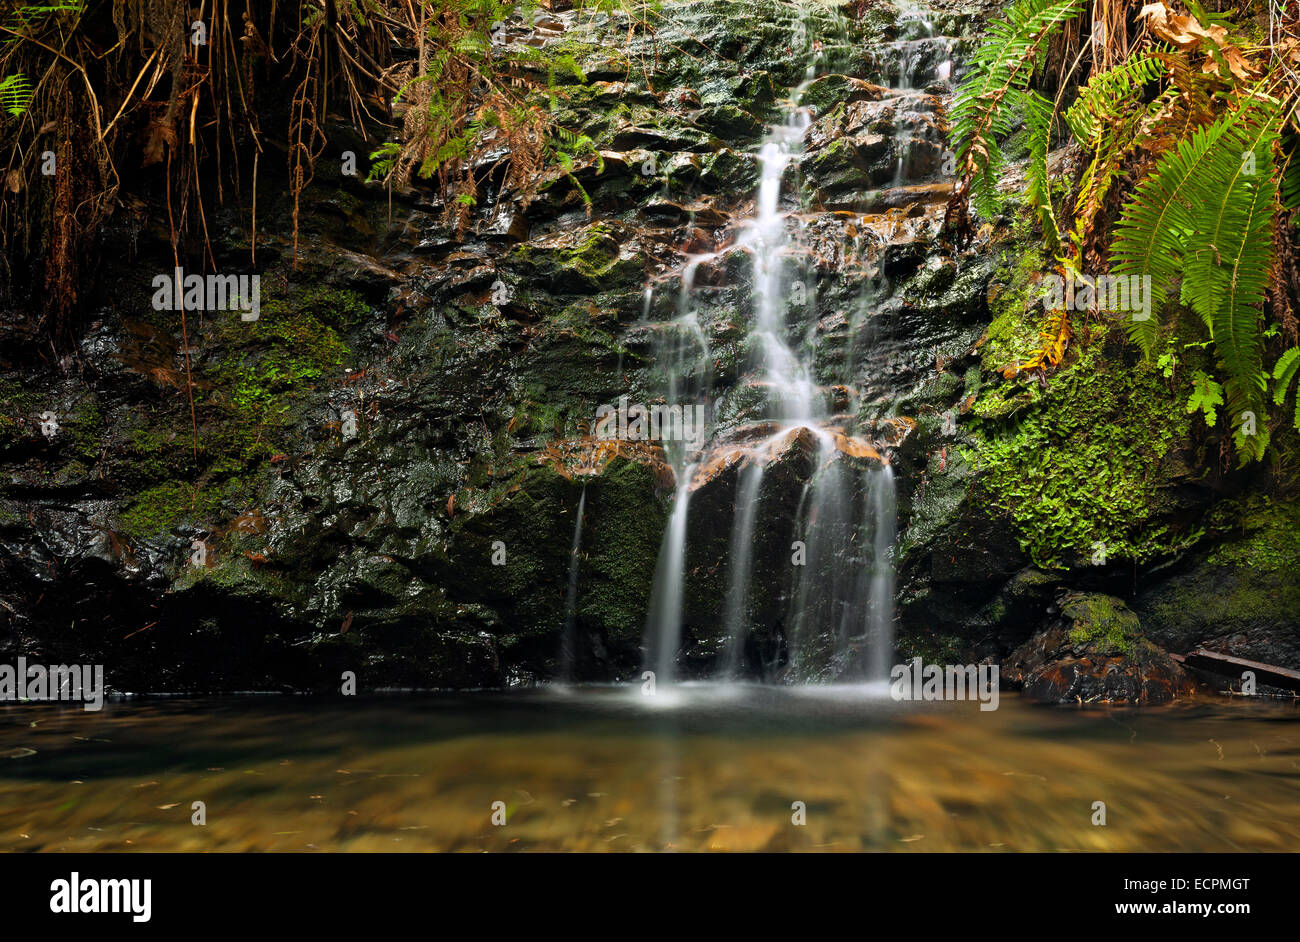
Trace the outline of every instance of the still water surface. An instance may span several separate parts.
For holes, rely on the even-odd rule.
[[[874,689],[686,685],[650,699],[635,686],[329,700],[265,697],[110,701],[99,714],[52,704],[0,708],[0,850],[25,851],[752,851],[1291,851],[1300,847],[1300,707],[1290,703],[1211,699],[1158,708],[1084,710],[1033,706],[1004,693],[998,710],[981,712],[977,703],[895,703]],[[206,803],[206,827],[191,824],[194,801]],[[507,825],[492,824],[494,802],[504,802]],[[1092,824],[1098,800],[1106,804],[1106,826]],[[792,823],[796,801],[806,809],[806,825]]]

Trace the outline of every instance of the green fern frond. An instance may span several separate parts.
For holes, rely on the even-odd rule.
[[[1282,208],[1289,211],[1300,208],[1300,138],[1293,134],[1288,136],[1288,146],[1283,147],[1284,159],[1284,167],[1280,183],[1280,197]]]
[[[1138,187],[1132,199],[1126,204],[1116,225],[1116,237],[1110,254],[1116,273],[1150,277],[1154,299],[1161,299],[1179,268],[1185,235],[1195,228],[1191,196],[1197,189],[1197,178],[1217,161],[1232,160],[1218,144],[1235,127],[1236,114],[1229,114],[1211,126],[1199,129],[1162,157],[1154,170]],[[1149,357],[1159,332],[1155,317],[1144,321],[1131,321],[1128,327],[1131,337]]]
[[[1047,164],[1054,104],[1032,90],[1016,93],[1024,112],[1028,137],[1029,160],[1026,169],[1026,181],[1027,197],[1039,220],[1048,249],[1054,253],[1060,246],[1060,233],[1052,202],[1050,180]]]
[[[1145,86],[1163,76],[1166,70],[1165,64],[1155,56],[1138,55],[1111,69],[1092,77],[1065,114],[1064,121],[1079,142],[1086,145],[1091,143],[1099,127],[1122,112],[1131,101],[1135,100]]]
[[[1288,393],[1289,388],[1300,372],[1300,347],[1292,347],[1283,353],[1276,363],[1272,373],[1275,385],[1273,395],[1273,401],[1275,405],[1282,405]],[[1294,421],[1295,427],[1300,431],[1300,394],[1297,394]]]
[[[1078,15],[1083,6],[1083,0],[1015,0],[1000,19],[989,26],[987,37],[977,50],[967,77],[955,93],[949,115],[955,155],[979,211],[986,216],[997,208],[996,175],[1005,161],[995,142],[1011,130],[1011,119],[1003,105],[1006,98],[1015,91],[1026,89],[1050,36],[1066,22]]]
[[[1217,422],[1217,408],[1224,404],[1222,386],[1202,370],[1196,370],[1192,376],[1193,389],[1186,405],[1186,412],[1190,414],[1201,412],[1207,426],[1212,428]]]
[[[1177,89],[1170,87],[1143,108],[1135,107],[1136,101],[1108,101],[1098,93],[1097,103],[1088,105],[1082,114],[1077,111],[1073,119],[1077,131],[1087,131],[1090,136],[1081,141],[1092,152],[1094,156],[1081,177],[1075,204],[1074,236],[1076,244],[1083,246],[1089,242],[1095,221],[1105,205],[1105,200],[1122,169],[1124,160],[1137,148],[1148,146],[1151,140],[1149,128],[1158,121],[1179,96]],[[1163,70],[1164,63],[1157,60],[1156,70]],[[1139,91],[1142,86],[1134,86],[1134,92]]]
[[[0,108],[12,116],[19,116],[25,113],[31,105],[35,89],[23,73],[16,73],[0,80]]]
[[[1249,109],[1231,133],[1222,138],[1217,160],[1211,162],[1192,188],[1194,228],[1186,235],[1183,295],[1209,327],[1218,353],[1229,371],[1229,385],[1236,384],[1252,405],[1267,386],[1262,363],[1259,305],[1263,302],[1273,265],[1273,219],[1277,206],[1277,183],[1273,176],[1272,149],[1277,136],[1277,106],[1269,104]]]

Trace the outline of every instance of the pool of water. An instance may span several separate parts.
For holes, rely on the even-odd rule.
[[[324,700],[300,698],[139,699],[107,703],[99,714],[53,704],[9,705],[0,710],[0,849],[14,851],[700,851],[1279,851],[1300,849],[1300,708],[1293,703],[1209,699],[1159,708],[1086,710],[1033,706],[1004,693],[997,711],[980,711],[977,703],[895,703],[878,689],[688,685],[647,698],[634,686]],[[192,824],[195,801],[205,802],[206,826]],[[1095,825],[1095,802],[1105,802],[1106,825]]]

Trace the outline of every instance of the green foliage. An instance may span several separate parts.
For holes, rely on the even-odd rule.
[[[80,15],[85,12],[85,0],[62,0],[62,2],[50,3],[27,3],[19,4],[11,13],[8,21],[11,28],[18,29],[32,25],[35,21],[51,15],[67,13]]]
[[[1045,37],[1074,13],[1067,4],[1019,0],[990,31],[954,104],[952,136],[969,178],[972,202],[986,217],[998,208],[995,173],[1004,161],[995,141],[1009,130],[1008,104],[1023,113],[1027,129],[1026,192],[1048,246],[1063,266],[1086,271],[1108,256],[1114,274],[1150,277],[1153,306],[1159,310],[1175,284],[1180,285],[1180,299],[1204,324],[1218,362],[1210,363],[1223,385],[1204,372],[1190,408],[1213,423],[1221,406],[1233,419],[1235,444],[1243,462],[1261,458],[1270,444],[1267,428],[1256,429],[1255,418],[1263,415],[1269,379],[1263,365],[1265,341],[1277,333],[1265,327],[1262,306],[1275,271],[1274,221],[1281,210],[1300,208],[1300,140],[1289,127],[1295,96],[1293,84],[1248,37],[1234,44],[1217,37],[1173,50],[1144,37],[1126,60],[1088,80],[1064,115],[1064,122],[1089,155],[1074,204],[1074,226],[1063,246],[1045,166],[1053,116],[1045,100],[1027,88]],[[1097,237],[1109,220],[1113,188],[1137,167],[1136,187],[1122,209],[1109,253]],[[1159,317],[1127,320],[1128,337],[1150,358],[1163,328]],[[1193,0],[1189,7],[1203,29],[1227,19],[1208,14]],[[1156,161],[1136,159],[1145,152]]]
[[[1009,95],[1014,102],[1033,109],[1034,103],[1021,94],[1026,91],[1039,57],[1051,35],[1066,22],[1078,15],[1083,6],[1082,0],[1017,0],[1007,8],[1003,18],[990,24],[987,38],[976,51],[968,76],[955,93],[949,114],[957,161],[968,181],[975,206],[983,216],[995,216],[1000,203],[996,191],[997,175],[1005,162],[997,142],[1012,129],[1013,114],[1003,106]]]
[[[1283,148],[1285,167],[1281,178],[1280,189],[1281,204],[1284,210],[1291,210],[1300,209],[1300,137],[1294,134],[1286,136]]]
[[[1077,140],[1085,144],[1092,142],[1105,127],[1119,115],[1125,105],[1141,93],[1144,86],[1154,81],[1164,73],[1164,64],[1153,56],[1143,54],[1135,56],[1115,67],[1092,77],[1080,91],[1075,101],[1065,113],[1064,120]]]
[[[369,155],[371,163],[366,182],[372,182],[386,178],[394,169],[402,153],[403,147],[399,142],[383,142]]]
[[[30,106],[35,90],[23,73],[16,73],[0,80],[0,108],[12,116],[19,116],[25,113]]]
[[[1196,370],[1193,375],[1193,390],[1185,408],[1188,413],[1202,412],[1207,426],[1212,427],[1217,424],[1216,407],[1224,404],[1222,386],[1202,370]]]
[[[492,42],[512,12],[531,17],[535,5],[491,0],[434,0],[430,6],[440,13],[429,18],[426,68],[400,88],[395,98],[417,109],[414,121],[408,117],[403,141],[385,143],[373,152],[369,178],[388,180],[412,172],[426,179],[436,175],[448,186],[456,179],[448,200],[463,224],[467,208],[476,204],[478,182],[471,167],[476,156],[495,149],[504,152],[504,185],[516,191],[526,202],[552,179],[544,171],[555,167],[571,181],[587,206],[591,199],[573,175],[579,157],[594,155],[599,173],[604,168],[594,141],[586,135],[561,126],[555,116],[567,84],[587,82],[575,54],[562,46],[539,48],[517,43]],[[607,9],[624,5],[614,0],[593,0],[586,8]],[[654,5],[642,2],[636,12],[647,17]]]
[[[1194,229],[1192,197],[1196,175],[1216,159],[1225,159],[1217,144],[1231,126],[1231,116],[1209,127],[1198,129],[1159,161],[1154,172],[1139,185],[1116,227],[1117,237],[1111,252],[1117,273],[1145,275],[1152,279],[1152,290],[1156,297],[1163,297],[1179,267],[1184,234]],[[1129,326],[1130,337],[1149,356],[1160,328],[1153,317],[1146,322],[1132,321]]]
[[[1279,358],[1273,370],[1272,375],[1274,382],[1273,402],[1279,406],[1283,404],[1292,383],[1300,372],[1300,347],[1292,347],[1283,353]],[[1300,393],[1296,398],[1296,407],[1294,415],[1294,425],[1300,431]]]
[[[1144,86],[1160,76],[1165,68],[1160,60],[1151,56],[1138,56],[1092,78],[1065,114],[1065,122],[1073,135],[1093,157],[1080,180],[1075,206],[1075,241],[1081,245],[1088,241],[1093,224],[1121,168],[1122,162],[1143,140],[1142,126],[1168,105],[1172,92],[1161,95],[1144,109],[1138,105],[1140,94]]]
[[[1131,656],[1143,640],[1138,618],[1118,600],[1107,596],[1090,593],[1081,593],[1067,596],[1062,605],[1062,614],[1071,620],[1072,624],[1067,636],[1072,644],[1094,647],[1108,656],[1122,655]]]
[[[1234,413],[1247,410],[1262,414],[1262,395],[1267,385],[1262,365],[1261,305],[1273,265],[1272,221],[1277,207],[1277,180],[1273,173],[1272,150],[1278,135],[1277,102],[1254,100],[1240,111],[1229,112],[1208,128],[1200,128],[1161,159],[1123,210],[1112,257],[1120,274],[1151,275],[1154,295],[1160,298],[1175,275],[1183,274],[1181,297],[1204,321],[1227,375],[1226,383]],[[1149,356],[1158,330],[1157,321],[1131,321],[1130,334]],[[1261,458],[1266,436],[1238,435],[1244,457]]]
[[[1047,247],[1054,252],[1060,246],[1060,233],[1051,198],[1051,183],[1048,170],[1047,159],[1050,143],[1053,110],[1052,103],[1034,91],[1018,93],[1025,115],[1030,156],[1026,172],[1027,196],[1038,217]]]
[[[1154,363],[1140,362],[1135,368],[1105,357],[1098,343],[1085,348],[1079,360],[1060,372],[1046,390],[1030,383],[1014,410],[985,410],[978,399],[973,410],[980,417],[972,426],[982,440],[974,459],[986,499],[1008,515],[1022,547],[1039,568],[1063,568],[1091,557],[1097,542],[1104,544],[1109,559],[1150,560],[1196,539],[1196,532],[1178,533],[1152,523],[1162,513],[1163,488],[1167,481],[1164,459],[1176,443],[1186,438],[1191,420],[1178,408],[1187,387],[1172,389]],[[1012,395],[1002,392],[1007,383],[990,393],[1012,402]]]

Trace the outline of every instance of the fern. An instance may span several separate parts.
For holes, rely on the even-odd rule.
[[[997,174],[1005,161],[996,141],[1011,131],[1011,117],[1003,105],[1009,94],[1025,90],[1052,34],[1081,11],[1084,0],[1015,0],[1000,20],[990,25],[988,36],[976,52],[967,78],[956,91],[949,114],[958,165],[962,168],[962,183],[954,194],[954,201],[962,201],[971,193],[977,210],[984,216],[995,216],[999,203],[996,193]]]
[[[1143,108],[1139,100],[1145,86],[1164,74],[1165,64],[1153,56],[1138,56],[1090,79],[1064,117],[1065,123],[1078,142],[1093,155],[1080,180],[1075,204],[1074,243],[1086,251],[1092,249],[1095,236],[1094,226],[1126,158],[1147,140],[1143,127],[1153,121],[1175,93],[1168,91]]]
[[[1110,255],[1117,273],[1150,277],[1153,297],[1161,300],[1180,266],[1184,235],[1195,228],[1192,200],[1198,175],[1203,174],[1218,161],[1233,161],[1218,144],[1234,127],[1236,115],[1230,114],[1207,128],[1200,128],[1161,158],[1154,170],[1138,187],[1116,225],[1116,238]],[[1153,317],[1145,321],[1131,320],[1127,328],[1131,338],[1149,356],[1155,344],[1159,322]]]
[[[1064,116],[1065,123],[1079,142],[1086,145],[1093,141],[1102,125],[1121,112],[1124,105],[1135,99],[1146,85],[1160,78],[1165,72],[1165,64],[1155,56],[1139,55],[1109,70],[1091,78]]]
[[[19,116],[25,113],[31,105],[35,90],[23,73],[16,73],[0,80],[0,108],[12,116]]]
[[[1300,141],[1294,134],[1288,136],[1288,146],[1284,147],[1285,164],[1281,178],[1280,193],[1282,208],[1288,211],[1300,209]]]
[[[1050,143],[1053,108],[1052,103],[1034,91],[1025,91],[1018,94],[1025,116],[1030,158],[1026,170],[1026,182],[1027,196],[1039,220],[1048,249],[1054,252],[1060,247],[1060,233],[1052,202],[1050,180],[1047,159]]]
[[[1254,128],[1237,126],[1237,132],[1226,138],[1222,155],[1197,182],[1198,209],[1195,228],[1187,237],[1187,262],[1184,268],[1183,296],[1208,325],[1218,353],[1229,371],[1229,385],[1235,385],[1251,405],[1267,387],[1263,369],[1258,305],[1263,302],[1273,263],[1273,219],[1277,202],[1277,185],[1272,173],[1272,146],[1276,138],[1276,107],[1259,108],[1261,122]]]
[[[1210,127],[1200,129],[1164,156],[1124,209],[1112,255],[1120,274],[1149,275],[1157,299],[1180,269],[1183,276],[1181,297],[1205,322],[1227,375],[1224,387],[1234,414],[1262,414],[1262,396],[1267,384],[1263,368],[1259,304],[1263,302],[1271,271],[1273,255],[1272,221],[1277,204],[1277,184],[1272,172],[1272,148],[1277,136],[1277,103],[1253,101],[1240,111],[1227,114]],[[1158,331],[1157,321],[1131,321],[1129,333],[1149,356]],[[1238,429],[1236,440],[1243,456],[1261,457],[1267,436],[1249,435]]]
[[[1274,384],[1273,400],[1274,404],[1279,406],[1283,404],[1292,383],[1300,372],[1300,347],[1292,347],[1283,353],[1276,363],[1272,373]],[[1296,428],[1300,431],[1300,394],[1297,394],[1293,421]]]
[[[1224,404],[1222,386],[1206,373],[1197,369],[1193,375],[1193,389],[1186,406],[1186,412],[1191,413],[1201,412],[1208,427],[1213,427],[1217,422],[1217,407]]]

